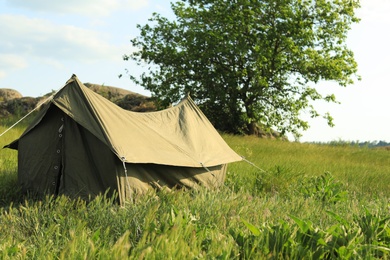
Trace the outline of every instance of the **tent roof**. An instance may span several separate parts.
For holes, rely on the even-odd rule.
[[[242,160],[226,143],[190,97],[185,98],[177,106],[160,111],[155,112],[139,113],[125,110],[84,86],[74,74],[66,84],[53,98],[51,102],[98,138],[110,148],[122,161],[129,163],[150,163],[177,166],[200,167],[208,167]]]

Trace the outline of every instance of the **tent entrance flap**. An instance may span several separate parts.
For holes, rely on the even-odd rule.
[[[61,183],[61,177],[63,158],[63,136],[62,132],[63,128],[63,114],[58,108],[57,110],[54,106],[47,110],[45,115],[41,119],[39,123],[33,127],[29,128],[18,141],[18,181],[21,186],[23,191],[35,194],[42,194],[46,192],[51,194],[55,194]]]

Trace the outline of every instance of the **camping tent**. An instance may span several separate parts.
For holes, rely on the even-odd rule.
[[[225,176],[227,163],[242,160],[225,142],[190,97],[185,98],[176,106],[160,111],[144,113],[138,113],[124,110],[86,87],[73,75],[67,82],[39,112],[36,117],[19,139],[6,146],[18,150],[18,180],[23,190],[39,194],[62,194],[84,198],[93,197],[108,190],[118,192],[121,204],[136,193],[143,193],[152,188],[172,188],[176,186],[195,187],[202,185],[208,187],[217,187],[223,183]]]

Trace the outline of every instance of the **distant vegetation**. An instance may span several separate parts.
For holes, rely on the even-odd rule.
[[[17,151],[5,149],[0,151],[0,259],[228,259],[390,259],[390,223],[389,212],[390,190],[390,151],[346,145],[307,144],[242,136],[222,135],[234,150],[254,164],[239,162],[229,165],[225,186],[218,190],[179,190],[171,192],[157,191],[141,197],[121,208],[112,199],[100,196],[88,204],[80,200],[72,200],[66,197],[47,197],[42,200],[37,200],[21,194],[17,182]],[[0,138],[0,147],[19,137],[28,122],[26,121]],[[0,132],[13,122],[15,118],[1,119]]]
[[[352,145],[356,144],[357,145],[364,147],[370,147],[368,148],[377,147],[390,147],[390,143],[385,141],[369,141],[361,142],[355,141],[357,142],[351,142]]]
[[[333,141],[322,143],[324,142],[314,142],[312,143],[318,144],[322,144],[334,146],[354,146],[372,148],[389,148],[390,150],[390,143],[385,141],[350,141],[336,140],[338,141]]]

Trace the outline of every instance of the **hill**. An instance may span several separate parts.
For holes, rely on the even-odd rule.
[[[131,91],[115,87],[89,83],[85,83],[86,86],[97,93],[103,96],[124,109],[137,112],[142,112],[155,111],[156,107],[150,97],[145,96]],[[47,93],[46,95],[39,97],[23,97],[18,91],[11,89],[0,88],[0,118],[7,117],[13,115],[23,115],[29,112],[36,107],[37,104],[43,101],[53,93]]]

